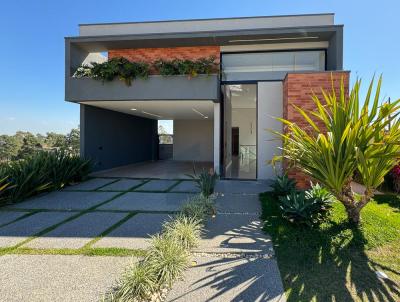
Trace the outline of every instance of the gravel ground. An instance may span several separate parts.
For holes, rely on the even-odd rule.
[[[60,301],[64,302],[75,301],[98,301],[108,288],[112,287],[114,283],[133,259],[130,257],[101,257],[49,255],[5,255],[0,258],[0,300],[10,302]]]

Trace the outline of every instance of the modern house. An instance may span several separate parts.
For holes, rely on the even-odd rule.
[[[267,129],[282,131],[282,124],[274,118],[283,117],[300,122],[301,118],[291,104],[312,110],[314,104],[310,97],[311,93],[321,94],[321,89],[339,88],[342,79],[348,88],[349,73],[343,70],[343,25],[335,25],[333,14],[301,15],[166,21],[100,24],[80,24],[78,36],[65,38],[66,71],[65,78],[65,100],[80,104],[81,150],[82,156],[93,158],[97,162],[96,170],[105,170],[134,164],[156,161],[160,158],[157,124],[158,120],[173,120],[173,142],[171,163],[194,162],[200,165],[211,166],[225,178],[256,179],[267,179],[274,176],[273,168],[266,163],[276,154],[280,152],[281,141],[273,140],[272,134]],[[190,78],[185,75],[162,76],[154,70],[147,79],[137,79],[129,86],[118,80],[103,82],[90,78],[78,78],[73,76],[80,65],[101,62],[117,57],[123,57],[131,61],[151,64],[160,59],[165,60],[182,59],[193,60],[214,57],[219,71],[209,75],[201,74]]]

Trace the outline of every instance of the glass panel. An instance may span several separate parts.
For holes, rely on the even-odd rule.
[[[290,51],[288,52],[275,52],[253,53],[227,54],[222,54],[222,68],[225,79],[229,79],[239,73],[254,73],[292,71],[319,71],[325,69],[325,51]]]
[[[255,179],[256,177],[257,147],[256,143],[257,139],[257,121],[256,116],[257,100],[256,93],[257,89],[255,84],[245,85],[224,85],[222,89],[224,93],[224,154],[223,158],[224,164],[224,176],[228,178]]]
[[[309,52],[306,51],[302,52],[297,52],[295,55],[295,70],[298,71],[309,71],[324,70],[325,54],[324,52]]]
[[[272,66],[273,71],[294,71],[294,65],[295,61],[294,57],[295,57],[294,53],[290,52],[279,52],[275,53],[271,53],[271,54],[273,58],[273,68]]]

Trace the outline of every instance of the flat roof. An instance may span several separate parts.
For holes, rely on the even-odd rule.
[[[268,16],[242,17],[222,18],[200,19],[178,20],[155,21],[133,22],[82,24],[79,25],[79,36],[83,37],[94,36],[136,35],[145,34],[159,34],[174,33],[178,32],[185,33],[236,30],[245,30],[267,28],[308,27],[311,26],[325,26],[334,25],[334,13],[325,13],[321,14],[284,15]]]

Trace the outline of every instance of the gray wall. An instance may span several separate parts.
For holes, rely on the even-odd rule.
[[[157,133],[157,121],[150,119],[139,117],[86,105],[81,105],[81,155],[87,158],[92,158],[95,162],[95,171],[107,169],[138,162],[157,159],[158,138]]]
[[[204,161],[213,162],[213,120],[174,120],[174,130],[173,153],[173,159],[181,161]]]

